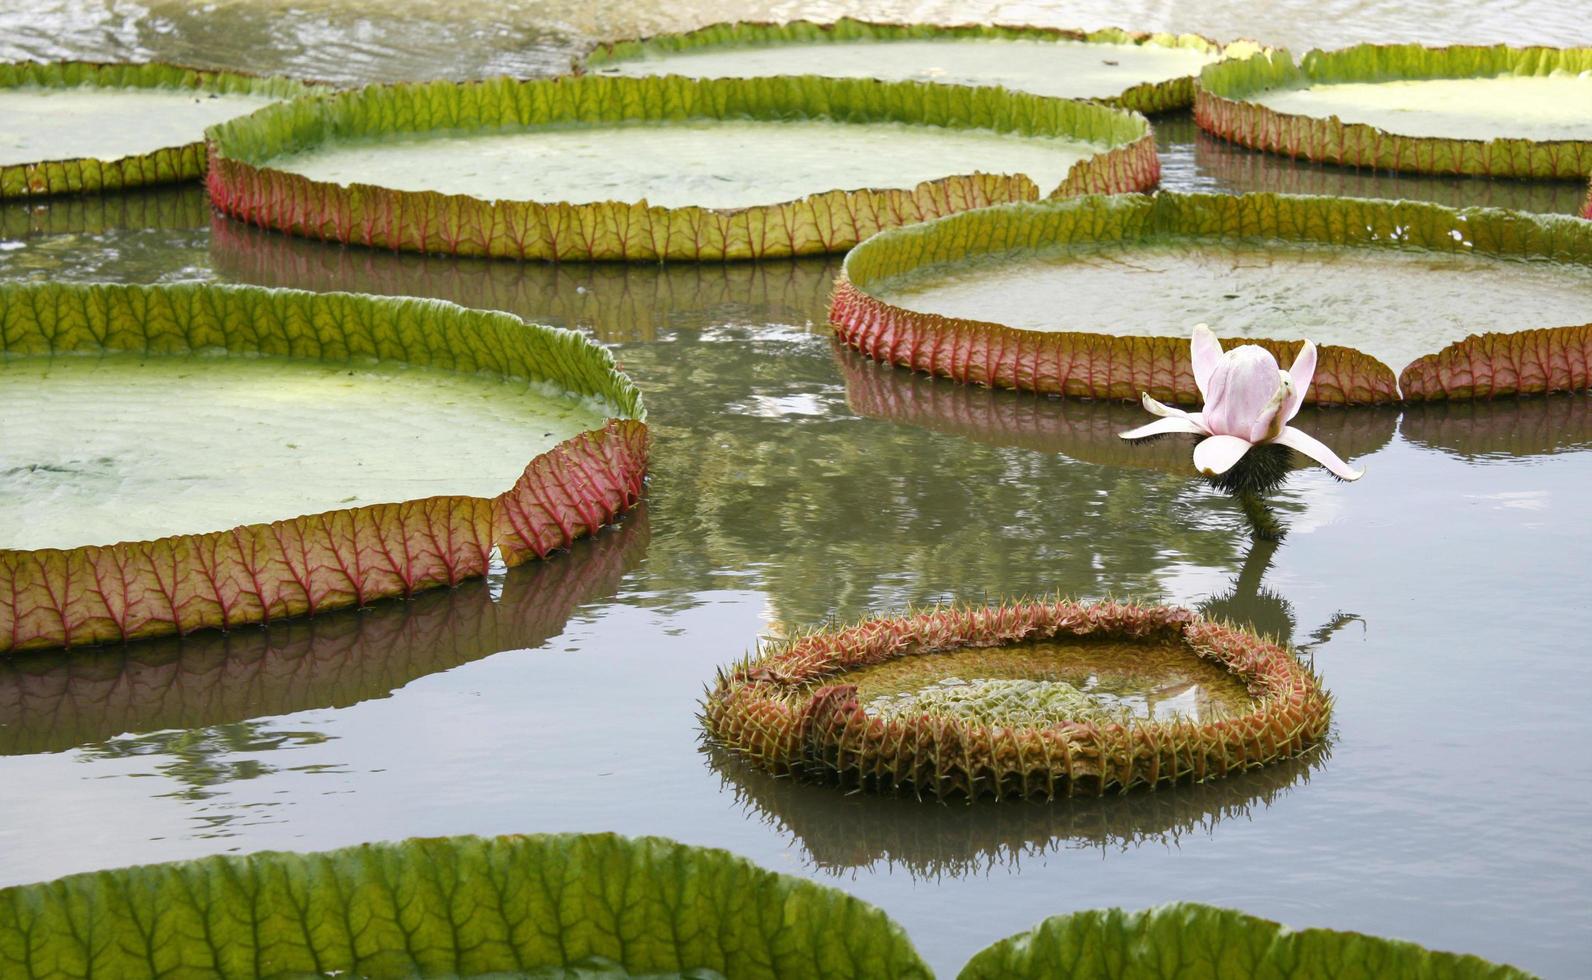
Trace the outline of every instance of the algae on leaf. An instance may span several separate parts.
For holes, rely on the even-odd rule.
[[[811,75],[992,86],[1052,97],[1099,99],[1149,114],[1187,107],[1193,100],[1193,77],[1202,66],[1223,56],[1223,46],[1198,35],[1133,33],[1111,28],[1093,31],[1017,26],[904,24],[882,23],[843,18],[830,24],[796,20],[788,23],[730,22],[710,25],[693,31],[597,45],[580,66],[600,74],[637,76],[672,74],[694,77],[758,77],[778,75]],[[1247,52],[1253,45],[1234,46],[1233,50]]]
[[[1529,974],[1473,956],[1429,950],[1409,942],[1325,929],[1294,930],[1238,911],[1193,903],[1177,903],[1142,911],[1092,910],[1051,917],[1030,931],[1007,938],[976,954],[959,974],[960,980],[1044,980],[1109,976],[1118,980],[1221,980],[1244,977],[1292,980],[1529,980]]]
[[[1045,176],[1052,197],[1149,189],[1160,170],[1147,120],[1139,115],[1103,105],[989,89],[812,77],[696,80],[678,77],[618,78],[588,75],[536,81],[498,80],[380,86],[272,107],[211,129],[209,188],[218,209],[233,217],[294,234],[398,250],[521,259],[714,260],[841,252],[880,229],[992,203],[1036,199],[1041,190],[1030,176],[999,161],[1012,147],[1038,149],[1060,169]],[[755,133],[821,133],[836,145],[885,145],[907,135],[900,179],[866,187],[890,153],[818,154],[822,181],[794,170],[763,193],[737,152],[702,153],[700,134],[737,140]],[[409,170],[397,152],[448,158],[437,180],[393,176],[388,186],[374,164]],[[481,169],[473,151],[482,148],[511,157],[527,180],[506,188]],[[678,171],[707,190],[672,207],[652,204],[649,195],[673,195]],[[635,148],[655,136],[696,161],[674,164]],[[942,162],[937,135],[974,153],[960,161]],[[610,199],[576,201],[594,184]],[[668,133],[674,126],[692,130],[683,142]],[[599,160],[612,160],[612,173],[601,173]],[[534,167],[530,157],[554,154]]]
[[[123,978],[238,976],[581,976],[570,967],[617,968],[629,975],[722,975],[743,980],[804,976],[926,979],[931,975],[899,927],[876,908],[833,889],[764,870],[724,851],[685,846],[668,840],[596,834],[416,839],[312,854],[264,852],[77,875],[47,883],[0,889],[0,974],[37,978],[99,976]]]
[[[0,118],[6,118],[6,133],[0,137],[0,199],[42,195],[105,191],[195,179],[205,172],[204,128],[313,90],[299,81],[158,64],[99,64],[80,62],[0,63]]]

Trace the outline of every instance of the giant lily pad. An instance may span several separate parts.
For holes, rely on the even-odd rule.
[[[402,595],[484,574],[495,551],[509,565],[545,555],[602,526],[637,500],[644,476],[647,434],[639,394],[601,349],[573,333],[438,303],[211,286],[134,287],[45,285],[0,286],[0,379],[11,407],[3,421],[5,536],[0,549],[0,651],[125,639],[268,620]]]
[[[879,235],[848,254],[830,311],[840,340],[879,360],[978,384],[1088,397],[1134,399],[1144,391],[1163,401],[1197,402],[1185,338],[1192,322],[1210,321],[1222,336],[1262,345],[1288,364],[1305,336],[1323,345],[1308,401],[1333,405],[1579,390],[1592,385],[1592,331],[1585,300],[1592,285],[1592,226],[1571,216],[1531,215],[1410,203],[1269,195],[1186,195],[1162,192],[989,208]],[[1397,379],[1380,358],[1406,365]]]
[[[773,645],[721,674],[704,702],[703,721],[710,739],[767,771],[814,776],[874,790],[944,798],[1087,796],[1219,777],[1305,753],[1325,738],[1331,703],[1314,676],[1285,649],[1245,632],[1198,619],[1184,610],[1109,603],[1086,605],[1057,600],[978,609],[946,609],[812,633]]]
[[[787,23],[735,22],[715,24],[693,31],[599,45],[584,60],[585,69],[602,74],[640,76],[672,74],[694,77],[762,77],[780,75],[816,75],[994,86],[1046,96],[1105,100],[1146,114],[1187,107],[1192,103],[1194,75],[1205,65],[1223,56],[1222,46],[1198,35],[1147,34],[1111,29],[1084,31],[1020,26],[890,24],[844,18],[832,23],[797,21]],[[1254,45],[1233,48],[1247,54]]]
[[[207,127],[309,91],[302,82],[156,64],[107,65],[75,62],[45,63],[0,63],[0,118],[6,119],[5,134],[0,137],[0,198],[103,191],[196,179],[205,169],[204,131]]]
[[[317,854],[261,853],[76,875],[48,883],[0,890],[0,973],[32,977],[366,976],[513,976],[558,980],[605,977],[762,978],[794,977],[923,978],[931,976],[900,928],[877,909],[834,889],[764,870],[724,851],[690,847],[659,838],[626,839],[612,835],[535,835],[491,838],[455,837],[366,845]]]
[[[959,975],[960,980],[1037,980],[1061,976],[1196,980],[1230,977],[1325,978],[1421,978],[1431,980],[1516,980],[1530,975],[1467,955],[1432,951],[1412,943],[1326,929],[1290,930],[1274,922],[1235,911],[1193,903],[1178,903],[1138,912],[1093,910],[1052,917],[1030,931],[1003,940],[975,955]]]
[[[842,251],[881,228],[988,204],[1038,198],[1041,184],[1055,196],[1147,189],[1159,178],[1153,140],[1143,117],[1106,106],[988,89],[811,77],[709,80],[586,77],[383,86],[277,106],[212,129],[210,193],[223,213],[289,233],[401,250],[530,259],[690,259],[754,258]]]
[[[132,734],[209,728],[319,708],[342,707],[389,695],[414,680],[504,651],[533,648],[558,635],[582,605],[611,595],[645,553],[650,533],[643,503],[617,527],[573,544],[568,555],[511,568],[496,583],[478,579],[404,599],[383,600],[366,607],[268,623],[257,629],[213,632],[64,651],[45,651],[0,658],[0,755],[63,751]]]
[[[1592,163],[1592,48],[1429,47],[1406,45],[1361,45],[1331,52],[1310,51],[1297,64],[1286,50],[1266,51],[1204,68],[1196,88],[1195,115],[1201,128],[1247,146],[1313,161],[1389,170],[1510,177],[1581,179]]]

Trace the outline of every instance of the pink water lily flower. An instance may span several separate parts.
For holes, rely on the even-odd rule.
[[[1192,454],[1196,468],[1205,476],[1218,477],[1232,469],[1253,446],[1271,443],[1286,446],[1311,458],[1345,481],[1358,480],[1364,472],[1352,468],[1316,438],[1288,425],[1300,409],[1316,368],[1316,346],[1307,339],[1289,371],[1282,371],[1273,355],[1260,346],[1246,344],[1224,352],[1214,332],[1203,322],[1194,328],[1191,344],[1193,376],[1204,402],[1203,411],[1191,413],[1169,407],[1144,394],[1141,399],[1146,410],[1161,418],[1120,435],[1131,440],[1173,433],[1204,435]]]

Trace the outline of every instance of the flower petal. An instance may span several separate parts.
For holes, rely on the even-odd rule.
[[[1222,356],[1222,348],[1219,340],[1207,324],[1201,323],[1194,326],[1191,342],[1192,373],[1202,400],[1208,398],[1208,385],[1210,378]]]
[[[1346,481],[1356,481],[1365,474],[1363,470],[1354,470],[1323,443],[1299,429],[1287,425],[1274,441],[1276,444],[1285,445],[1307,456],[1328,469],[1337,477]]]
[[[1214,434],[1233,435],[1247,440],[1251,437],[1253,425],[1258,421],[1269,420],[1282,404],[1276,400],[1283,375],[1272,353],[1256,345],[1245,344],[1224,353],[1209,381],[1209,390],[1203,412],[1206,428]]]
[[[1283,423],[1293,420],[1302,405],[1307,391],[1313,379],[1317,364],[1317,349],[1311,340],[1306,339],[1289,371],[1293,386],[1291,397],[1282,414]]]
[[[1191,417],[1166,417],[1120,434],[1120,438],[1129,440],[1145,438],[1174,433],[1205,435],[1204,431]]]
[[[1141,404],[1150,414],[1165,418],[1196,418],[1199,413],[1190,413],[1172,406],[1166,405],[1153,398],[1146,393],[1141,393]]]
[[[1195,447],[1193,458],[1195,466],[1204,476],[1220,476],[1237,464],[1252,446],[1247,440],[1230,435],[1213,435],[1203,440]]]

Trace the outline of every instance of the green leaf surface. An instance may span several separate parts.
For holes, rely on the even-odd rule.
[[[899,928],[877,909],[835,890],[764,870],[724,851],[690,847],[659,838],[630,839],[603,834],[420,839],[394,844],[370,844],[317,854],[262,853],[106,871],[0,890],[0,975],[39,978],[183,978],[319,976],[342,973],[369,977],[524,975],[534,976],[695,975],[710,971],[740,980],[781,977],[927,978],[930,974]]]
[[[1249,99],[1263,92],[1327,83],[1368,82],[1445,78],[1484,78],[1506,75],[1576,74],[1592,70],[1592,47],[1567,48],[1488,46],[1429,47],[1416,44],[1364,44],[1329,52],[1312,50],[1297,62],[1286,49],[1268,50],[1206,66],[1195,85],[1195,118],[1200,127],[1220,137],[1258,149],[1318,162],[1407,172],[1549,179],[1579,179],[1592,169],[1592,140],[1458,139],[1399,135],[1361,123],[1344,123],[1335,116],[1317,117],[1279,112]]]
[[[211,128],[210,193],[218,209],[231,216],[293,234],[405,251],[523,259],[600,260],[711,260],[841,252],[880,229],[990,204],[1035,199],[1040,191],[1025,175],[953,175],[905,189],[827,191],[789,202],[736,209],[651,207],[638,202],[569,203],[483,200],[468,196],[316,181],[271,167],[270,160],[331,142],[439,132],[505,131],[544,126],[594,126],[707,119],[822,120],[849,123],[905,123],[1068,138],[1104,144],[1109,149],[1075,164],[1052,196],[1146,190],[1158,182],[1159,165],[1148,123],[1141,115],[1102,105],[991,89],[799,76],[745,79],[628,78],[583,76],[531,81],[499,79],[468,83],[437,82],[380,86],[277,105]]]
[[[1063,41],[1189,49],[1213,54],[1222,50],[1221,44],[1199,35],[1131,32],[1112,27],[1089,31],[1041,27],[974,24],[950,25],[885,23],[843,18],[833,22],[793,21],[782,23],[744,21],[716,23],[692,31],[598,44],[577,67],[600,68],[635,59],[721,48],[762,47],[787,44],[818,45],[859,41],[928,40],[1006,40]],[[1148,114],[1186,108],[1193,102],[1193,80],[1192,76],[1159,82],[1141,82],[1125,89],[1109,103]]]
[[[104,64],[84,62],[0,62],[0,88],[38,87],[64,89],[84,87],[191,90],[221,94],[243,94],[291,99],[311,93],[314,87],[293,79],[197,69],[167,64]],[[155,184],[193,180],[205,174],[206,159],[204,142],[198,141],[111,160],[87,158],[41,161],[0,166],[0,199],[109,191]]]
[[[1060,980],[1064,978],[1124,980],[1224,980],[1241,977],[1256,980],[1516,980],[1530,976],[1514,968],[1492,964],[1476,957],[1428,950],[1412,943],[1323,929],[1292,931],[1276,923],[1236,911],[1192,903],[1179,903],[1139,912],[1093,910],[1052,917],[1030,931],[1007,938],[976,954],[958,976],[963,980]]]

